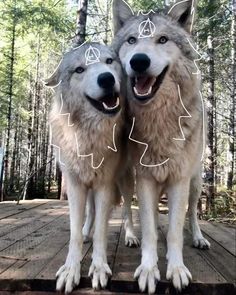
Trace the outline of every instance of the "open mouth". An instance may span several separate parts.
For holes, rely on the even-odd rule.
[[[86,95],[86,97],[93,106],[94,107],[105,114],[113,115],[118,113],[120,110],[121,109],[120,102],[118,94],[114,92],[115,93],[107,94],[97,100],[90,97],[91,96]]]
[[[168,66],[166,66],[159,76],[155,77],[146,75],[137,76],[133,78],[131,78],[131,83],[134,95],[137,100],[143,103],[145,103],[151,99],[156,93],[160,87],[163,81],[168,70]]]

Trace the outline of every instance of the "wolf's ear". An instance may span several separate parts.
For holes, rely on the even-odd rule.
[[[60,63],[52,75],[48,78],[43,81],[45,86],[49,87],[53,87],[57,86],[60,82],[59,78],[60,74],[60,72],[59,67]]]
[[[174,19],[179,22],[182,27],[188,32],[191,33],[194,20],[194,16],[196,15],[197,0],[179,0],[169,9],[168,14],[169,15]]]
[[[113,20],[114,34],[116,34],[118,30],[122,27],[125,21],[129,18],[134,15],[134,13],[131,7],[123,0],[113,0],[112,7],[113,5]]]

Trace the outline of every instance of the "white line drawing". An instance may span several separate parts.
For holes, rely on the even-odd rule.
[[[192,118],[191,114],[189,113],[184,104],[182,100],[182,98],[179,84],[177,85],[178,89],[178,95],[182,106],[185,111],[188,115],[180,116],[179,115],[178,121],[179,127],[181,132],[182,138],[173,138],[174,140],[179,141],[184,141],[186,140],[185,135],[182,128],[181,123],[181,119],[184,118]]]
[[[156,12],[151,9],[150,11],[146,13],[141,10],[138,11],[137,16],[139,16],[141,14],[145,16],[151,14],[151,13],[156,14],[154,13]]]
[[[115,129],[117,124],[115,123],[113,127],[113,144],[114,148],[113,148],[109,146],[108,147],[107,145],[108,149],[110,149],[115,152],[117,152],[118,151],[116,146],[115,139]]]
[[[61,97],[61,105],[59,113],[59,115],[66,116],[68,116],[68,127],[70,127],[74,126],[74,123],[70,124],[70,118],[71,114],[69,113],[62,113],[63,107],[63,100],[62,93],[60,99]]]
[[[190,39],[187,38],[187,40],[192,48],[200,57],[200,58],[194,60],[194,64],[197,69],[197,72],[196,73],[192,73],[193,75],[197,75],[201,74],[201,72],[196,62],[201,60],[203,56],[196,50],[190,40]]]
[[[90,45],[88,49],[85,52],[86,65],[88,65],[100,62],[100,53],[99,49]]]
[[[59,83],[54,86],[51,86],[51,87],[55,93],[54,87],[55,88],[57,87],[61,84],[62,80],[61,80],[58,82]]]
[[[156,30],[155,24],[149,19],[151,18],[149,18],[146,20],[141,22],[139,26],[139,35],[138,37],[139,39],[144,38],[153,37]]]
[[[192,19],[191,21],[190,32],[192,32],[194,19],[195,15],[194,1],[196,0],[194,0],[192,1],[191,12]],[[167,14],[171,14],[170,13],[173,9],[175,7],[180,4],[191,1],[189,0],[184,0],[179,2],[178,2],[173,5],[170,9]]]
[[[87,43],[89,41],[86,41],[84,42],[78,46],[76,47],[71,48],[74,50],[78,49]]]
[[[145,146],[145,149],[141,157],[140,156],[140,161],[139,161],[142,166],[151,168],[161,166],[168,162],[170,159],[168,158],[164,161],[162,163],[156,164],[149,164],[151,165],[144,164],[143,165],[142,160],[145,154],[148,149],[148,144],[143,142],[138,141],[132,138],[131,137],[134,127],[135,121],[135,117],[133,117],[133,120],[131,129],[129,134],[129,138],[130,140],[139,144],[141,144]]]
[[[203,144],[201,160],[202,161],[204,160],[205,148],[206,142],[206,138],[205,121],[205,107],[203,97],[201,92],[199,89],[199,93],[202,105],[202,119],[203,135],[202,133],[203,139]],[[201,57],[199,59],[195,59],[194,62],[195,65],[197,69],[197,73],[192,73],[193,75],[196,74],[200,74],[201,72],[198,67],[197,63],[196,62],[201,60],[202,59],[202,55],[196,50],[188,38],[187,39],[188,41],[193,50]]]
[[[104,156],[98,166],[94,166],[94,154],[92,153],[85,155],[83,155],[79,154],[79,149],[78,140],[76,132],[74,133],[75,137],[77,150],[77,156],[80,157],[91,157],[91,167],[94,169],[98,169],[102,164],[104,160]]]
[[[60,164],[60,165],[65,166],[65,162],[64,164],[61,160],[61,148],[58,146],[52,143],[52,127],[50,123],[49,126],[49,139],[50,145],[51,145],[56,148],[57,148],[58,152],[58,160]]]
[[[199,94],[201,99],[202,107],[202,111],[203,127],[202,125],[203,131],[203,145],[202,152],[201,161],[203,161],[205,152],[206,138],[206,136],[205,131],[206,133],[205,126],[205,107],[203,97],[201,92],[199,89]]]
[[[61,148],[58,146],[52,143],[52,127],[50,123],[49,125],[49,129],[50,145],[54,146],[55,147],[58,149],[58,160],[60,164],[65,166],[65,162],[64,164],[61,160]],[[63,100],[62,93],[60,97],[61,101],[61,104],[59,112],[59,115],[66,116],[68,116],[68,126],[70,127],[74,126],[74,122],[73,124],[70,124],[70,115],[72,114],[68,113],[62,113],[63,107]],[[59,85],[61,82],[60,80]]]

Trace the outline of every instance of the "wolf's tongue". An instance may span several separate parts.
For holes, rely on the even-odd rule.
[[[149,91],[150,87],[152,87],[154,84],[156,80],[156,78],[154,77],[137,77],[135,82],[135,87],[138,92],[138,93],[143,94],[147,93]]]

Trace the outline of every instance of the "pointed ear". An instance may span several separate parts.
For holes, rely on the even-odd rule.
[[[128,3],[123,0],[113,0],[112,7],[113,5],[113,22],[114,34],[116,34],[123,25],[127,19],[128,19],[135,14],[134,13],[132,9],[129,5]]]
[[[172,17],[174,20],[178,21],[181,26],[189,33],[191,33],[194,20],[196,13],[197,1],[199,0],[178,0],[169,10],[168,15]]]

